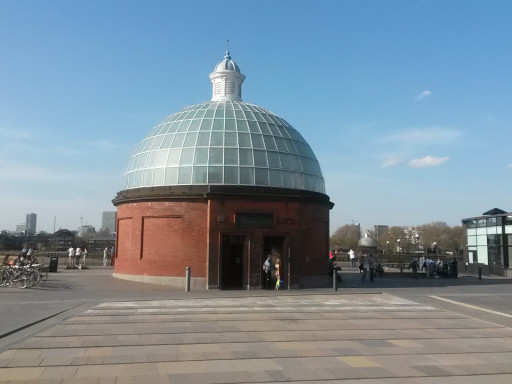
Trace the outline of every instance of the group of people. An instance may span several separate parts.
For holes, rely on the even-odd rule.
[[[282,283],[280,274],[281,274],[280,260],[278,257],[273,265],[272,260],[272,256],[267,254],[267,258],[263,265],[263,270],[265,281],[265,288],[268,289],[271,287],[271,283],[272,271],[275,271],[275,275],[276,281],[274,288],[274,290],[279,291],[281,287],[281,283]]]
[[[27,259],[26,255],[20,254],[16,257],[12,259],[11,260],[11,255],[7,254],[6,254],[2,262],[2,266],[13,265],[18,265],[22,266],[25,265],[29,265],[36,262],[35,258],[31,257]]]
[[[457,277],[458,273],[458,263],[456,257],[451,261],[442,260],[440,258],[436,260],[427,258],[426,257],[421,267],[421,271],[426,270],[426,277],[437,277],[441,276],[452,277]]]
[[[70,269],[76,268],[81,269],[86,267],[86,263],[87,255],[88,252],[86,247],[85,246],[83,247],[76,247],[76,249],[72,247],[68,248],[69,268],[72,268]],[[81,258],[83,262],[81,264]]]
[[[361,276],[361,281],[366,283],[368,271],[369,273],[369,281],[373,283],[376,276],[382,277],[384,270],[380,262],[374,258],[371,252],[369,255],[365,254],[362,255],[359,260],[359,269]],[[334,271],[339,271],[342,269],[336,263],[334,254],[331,250],[329,253],[329,260],[327,272],[330,280],[331,284],[333,283]],[[350,261],[351,268],[356,268],[356,253],[351,249],[348,253]],[[338,283],[342,283],[343,282],[340,275],[338,273],[336,274]]]
[[[2,262],[2,266],[11,265],[26,265],[38,263],[35,257],[35,253],[33,248],[28,245],[24,245],[20,253],[12,259],[10,254],[6,254]]]
[[[32,247],[24,246],[22,249],[20,257],[29,261],[31,261],[34,254],[34,251]]]
[[[382,277],[384,270],[380,262],[375,259],[371,253],[367,257],[366,253],[362,256],[359,262],[359,270],[361,274],[361,280],[363,283],[366,282],[367,273],[369,270],[369,281],[373,283],[376,276]]]

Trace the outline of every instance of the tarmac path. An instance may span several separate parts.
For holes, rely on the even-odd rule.
[[[512,383],[512,324],[503,301],[510,297],[509,283],[479,285],[473,281],[459,279],[449,286],[426,282],[412,283],[403,279],[383,279],[372,285],[358,284],[357,275],[346,275],[344,287],[336,292],[330,289],[287,291],[214,291],[194,292],[170,291],[165,287],[134,283],[113,279],[109,271],[91,270],[84,273],[71,271],[53,275],[53,288],[34,290],[0,290],[2,302],[0,350],[0,383],[356,383],[361,384]]]

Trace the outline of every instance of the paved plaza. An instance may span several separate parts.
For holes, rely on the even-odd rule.
[[[455,295],[475,289],[471,284],[441,298],[439,287],[422,287],[415,300],[399,293],[400,281],[392,287],[383,280],[375,286],[360,286],[354,276],[346,278],[346,286],[335,292],[331,289],[295,291],[171,292],[166,288],[119,281],[105,272],[87,271],[83,274],[56,274],[53,279],[68,284],[73,291],[54,292],[60,299],[47,304],[60,314],[36,324],[40,328],[23,327],[24,337],[0,348],[0,383],[318,383],[322,382],[372,384],[383,383],[512,383],[512,329],[509,325],[512,315],[462,302]],[[44,291],[0,290],[0,295],[45,295]],[[95,283],[78,294],[73,287],[88,280]],[[104,297],[95,297],[102,287],[108,287]],[[500,286],[506,298],[509,284]],[[478,296],[493,289],[486,285]],[[4,331],[4,340],[16,335]],[[435,294],[425,295],[425,289]]]

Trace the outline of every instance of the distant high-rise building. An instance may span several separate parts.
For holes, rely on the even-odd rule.
[[[16,233],[25,233],[26,227],[27,229],[26,224],[20,224],[16,225]]]
[[[30,213],[26,214],[26,224],[25,222],[27,234],[32,235],[36,233],[36,229],[37,215],[34,213]]]
[[[110,232],[115,232],[116,230],[116,218],[117,212],[115,211],[103,211],[102,214],[102,225],[101,229],[103,230],[107,229],[107,227]]]

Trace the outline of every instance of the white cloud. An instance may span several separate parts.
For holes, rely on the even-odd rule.
[[[391,136],[386,141],[392,141],[399,142],[408,146],[415,145],[429,145],[433,144],[438,145],[447,145],[458,141],[461,136],[461,132],[458,131],[451,128],[439,127],[427,127],[423,128],[413,128]]]
[[[414,159],[409,162],[409,166],[417,168],[419,168],[437,166],[441,165],[450,159],[449,157],[438,157],[427,155],[429,156],[427,156],[423,158]]]
[[[54,181],[75,181],[80,180],[82,176],[77,173],[69,172],[61,172],[46,168],[37,166],[17,164],[7,164],[3,162],[2,166],[0,166],[0,180],[16,182],[17,181],[47,182]]]
[[[433,93],[429,90],[424,90],[426,91],[423,91],[416,96],[416,100],[419,101],[431,96],[432,94]]]
[[[31,134],[17,129],[10,129],[0,128],[0,138],[4,139],[13,140],[30,140],[33,138]]]
[[[383,168],[396,166],[402,162],[402,159],[396,156],[387,156],[383,161],[381,165]]]
[[[96,141],[87,143],[92,149],[100,151],[107,151],[118,150],[124,147],[122,147],[122,146],[117,143],[113,141],[107,140],[100,140]]]

